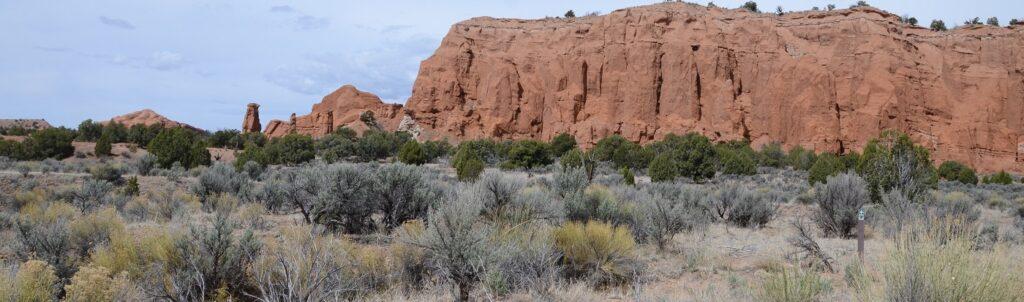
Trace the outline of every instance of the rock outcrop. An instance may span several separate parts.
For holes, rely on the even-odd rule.
[[[315,137],[319,137],[329,134],[339,127],[344,126],[360,132],[366,130],[367,126],[359,119],[366,112],[371,112],[376,121],[384,129],[397,129],[402,119],[402,105],[383,103],[379,97],[373,94],[361,91],[350,85],[345,85],[330,94],[324,97],[320,103],[314,104],[309,115],[297,116],[293,113],[288,121],[274,120],[270,121],[264,132],[270,137],[278,137],[293,133],[307,134]]]
[[[52,127],[48,122],[42,119],[0,119],[0,129],[4,129],[19,128],[29,130],[36,130],[47,129]]]
[[[259,117],[259,105],[255,103],[248,103],[246,114],[243,121],[242,130],[243,133],[249,133],[260,132],[262,128]]]
[[[1024,172],[1024,50],[1024,27],[970,26],[942,33],[901,23],[895,15],[871,7],[791,13],[780,16],[678,3],[666,3],[618,10],[603,16],[562,19],[527,20],[476,18],[453,25],[435,54],[423,62],[405,109],[426,138],[470,139],[488,137],[503,139],[548,139],[559,133],[571,133],[585,146],[614,133],[638,142],[654,141],[669,133],[700,132],[716,140],[748,139],[758,146],[775,140],[789,147],[799,145],[819,151],[842,152],[858,150],[884,129],[897,129],[909,134],[914,140],[932,150],[934,160],[958,160],[984,171],[1006,170]],[[311,116],[299,117],[294,127],[303,132],[323,133],[316,124],[341,125],[354,120],[355,113],[344,109],[361,107],[327,100],[356,91],[343,88],[324,99]],[[349,100],[367,102],[380,101],[367,95]],[[399,116],[397,106],[385,107],[390,117]]]
[[[141,110],[122,115],[116,116],[103,123],[116,122],[122,124],[128,127],[138,124],[149,126],[156,124],[160,124],[166,128],[183,127],[195,130],[202,130],[190,125],[172,120],[149,109]]]

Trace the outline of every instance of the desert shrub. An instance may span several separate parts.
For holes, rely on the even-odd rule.
[[[934,31],[944,31],[948,30],[943,20],[932,20],[931,24],[930,25],[930,29]]]
[[[56,301],[59,291],[59,280],[55,272],[54,268],[45,262],[36,260],[30,260],[23,263],[18,270],[14,287],[14,291],[17,295],[16,301]]]
[[[9,160],[24,160],[28,159],[29,155],[27,150],[25,149],[25,145],[19,142],[0,139],[0,157],[3,157]]]
[[[408,220],[424,218],[433,202],[442,194],[438,189],[424,177],[423,171],[416,167],[400,164],[392,164],[383,166],[377,170],[373,179],[373,183],[370,187],[370,198],[375,201],[377,210],[382,213],[382,225],[388,229],[395,228]]]
[[[94,248],[108,243],[112,235],[119,232],[124,232],[124,225],[120,217],[113,208],[107,208],[104,210],[92,213],[83,216],[73,221],[70,225],[68,239],[74,253],[81,258],[86,258],[92,250]]]
[[[74,148],[72,144],[75,134],[70,130],[63,128],[50,128],[41,130],[34,132],[22,143],[25,149],[27,159],[41,160],[47,158],[63,159],[72,156],[74,152]]]
[[[294,210],[298,210],[306,223],[314,223],[314,208],[318,202],[318,195],[326,183],[327,172],[321,167],[304,167],[297,169],[280,170],[270,174],[263,183],[257,196],[270,211],[283,212]]]
[[[420,144],[414,140],[409,140],[411,141],[405,143],[400,149],[398,154],[398,158],[400,162],[407,164],[414,165],[421,165],[427,162],[428,160],[424,151]]]
[[[181,127],[177,127],[163,130],[154,138],[148,144],[147,151],[155,156],[160,167],[167,168],[171,168],[177,161],[182,167],[189,168],[193,168],[202,165],[209,165],[210,161],[210,154],[205,148],[205,144],[196,134],[189,130]]]
[[[98,156],[110,156],[112,147],[111,140],[108,135],[101,135],[98,141],[97,139],[94,148],[94,153]]]
[[[256,180],[261,180],[266,169],[262,166],[256,162],[249,161],[243,164],[242,167],[239,171],[243,174],[249,177],[249,179]]]
[[[985,176],[982,181],[982,183],[989,184],[994,184],[1007,185],[1012,184],[1014,180],[1009,174],[1004,171],[1000,171],[1000,172],[990,175]]]
[[[610,223],[614,225],[628,224],[632,222],[636,210],[634,205],[619,200],[612,191],[606,187],[597,185],[593,185],[585,190],[583,194],[575,194],[566,198],[565,197],[566,219],[573,221],[583,222],[594,220]]]
[[[816,155],[813,150],[806,150],[801,145],[797,145],[790,150],[787,155],[785,161],[787,165],[792,167],[798,170],[809,170],[816,160]]]
[[[636,169],[640,169],[646,167],[654,154],[634,142],[630,141],[619,135],[612,135],[599,140],[591,152],[593,153],[593,158],[598,161],[604,161],[611,162],[615,168],[628,167]]]
[[[567,275],[574,279],[585,279],[591,283],[600,285],[626,283],[636,278],[641,268],[635,257],[636,244],[629,229],[623,226],[616,227],[606,223],[590,221],[585,223],[569,222],[555,229],[552,235],[555,247],[563,256],[562,260]]]
[[[590,182],[585,168],[580,167],[578,168],[563,168],[557,171],[553,176],[552,189],[557,196],[564,199],[576,195],[582,194]]]
[[[808,172],[808,182],[812,185],[819,183],[825,183],[827,178],[847,171],[847,167],[840,158],[840,157],[830,153],[825,153],[818,156]]]
[[[620,169],[621,176],[622,174],[623,184],[631,186],[635,185],[635,176],[631,170],[627,167],[624,167]]]
[[[813,272],[796,269],[784,269],[774,272],[767,276],[762,282],[758,297],[760,301],[781,302],[814,301],[820,300],[822,295],[831,291],[831,285],[828,280]]]
[[[274,164],[273,160],[269,157],[264,147],[263,147],[250,144],[245,146],[242,152],[237,153],[234,165],[236,169],[241,169],[247,165],[254,164],[261,168],[265,168],[269,165]]]
[[[354,272],[348,256],[340,241],[331,237],[319,236],[315,229],[291,228],[279,230],[280,242],[274,241],[267,244],[260,254],[248,255],[254,258],[248,272],[253,281],[255,289],[251,295],[263,301],[285,301],[300,298],[305,301],[323,301],[344,298],[352,298],[363,289],[359,284],[359,276]]]
[[[896,189],[905,194],[912,200],[922,193],[936,186],[938,177],[931,163],[929,152],[923,147],[914,145],[907,135],[892,131],[884,131],[879,138],[871,140],[865,147],[856,171],[868,183],[871,194],[871,200],[877,203],[881,200],[881,194]]]
[[[882,265],[883,294],[886,300],[893,301],[1012,301],[1024,299],[1024,290],[1019,286],[1024,280],[1019,273],[1020,267],[1019,263],[1012,260],[1003,250],[981,251],[974,249],[970,238],[966,236],[958,236],[941,240],[934,240],[930,237],[918,238],[911,236],[901,236],[897,239],[900,244],[893,245],[887,252],[887,260]]]
[[[488,267],[484,283],[491,292],[501,295],[511,292],[534,290],[543,290],[553,283],[558,281],[558,276],[560,272],[558,264],[559,254],[555,249],[549,228],[513,229],[498,238],[495,244],[494,263]]]
[[[491,171],[483,174],[472,187],[474,198],[478,200],[482,203],[482,214],[486,217],[492,220],[500,220],[511,214],[505,212],[513,212],[517,210],[512,208],[515,199],[520,191],[525,186],[525,182],[520,179],[510,176],[500,172]]]
[[[148,126],[141,124],[132,125],[127,131],[126,137],[128,142],[133,143],[139,146],[146,146],[164,129],[162,124],[157,123]]]
[[[476,180],[484,169],[484,163],[476,152],[474,152],[471,148],[460,146],[452,161],[452,165],[456,170],[457,178],[461,181],[472,181]]]
[[[262,149],[270,164],[293,165],[304,163],[314,159],[315,155],[313,140],[310,136],[298,134],[289,134],[282,137],[274,138]]]
[[[90,211],[99,207],[107,203],[109,194],[115,188],[112,184],[106,181],[97,179],[89,179],[84,181],[79,190],[71,192],[72,193],[71,200],[73,204],[84,211]]]
[[[190,188],[191,193],[199,197],[200,202],[206,203],[209,198],[218,194],[230,194],[234,196],[247,196],[248,192],[243,192],[251,188],[250,180],[247,175],[236,172],[235,168],[225,163],[218,162],[212,166],[202,171]]]
[[[492,263],[493,253],[489,239],[492,233],[491,227],[480,220],[478,214],[482,209],[482,204],[467,194],[448,194],[445,198],[429,216],[426,230],[417,235],[404,235],[399,237],[409,239],[408,243],[423,249],[427,260],[438,275],[452,282],[457,288],[459,301],[468,301],[470,293],[480,280],[484,277],[488,264]]]
[[[251,231],[245,231],[241,237],[236,238],[233,234],[237,226],[224,215],[216,215],[209,227],[193,227],[189,233],[174,240],[172,254],[152,265],[147,273],[142,288],[152,298],[179,301],[205,300],[213,297],[216,292],[220,291],[232,297],[241,297],[250,286],[243,272],[251,265],[252,255],[258,254],[260,244]]]
[[[13,228],[16,240],[22,248],[15,251],[16,256],[20,259],[36,259],[44,261],[53,267],[58,277],[63,278],[69,278],[75,271],[76,254],[72,252],[75,248],[70,239],[70,225],[79,215],[78,211],[72,206],[62,203],[51,203],[47,205],[38,205],[25,207],[15,220]]]
[[[24,178],[28,177],[29,176],[31,171],[31,167],[28,163],[24,162],[20,162],[15,165],[15,167],[16,171]]]
[[[122,173],[121,169],[108,164],[102,164],[93,167],[90,169],[90,173],[93,179],[104,181],[114,184],[120,184],[123,182]]]
[[[422,148],[427,162],[431,162],[435,161],[440,158],[447,156],[451,152],[452,148],[451,144],[446,140],[440,141],[427,141],[422,144]]]
[[[637,213],[641,215],[643,230],[640,235],[647,239],[656,243],[659,249],[664,249],[676,234],[683,231],[704,228],[709,221],[702,201],[707,192],[695,187],[656,183],[644,188],[644,194],[638,200],[638,209]]]
[[[208,143],[211,147],[235,149],[241,149],[244,145],[241,136],[241,131],[234,129],[221,129],[223,130],[218,130],[211,134],[207,139]]]
[[[349,233],[363,234],[373,230],[373,223],[371,216],[377,206],[371,198],[372,192],[370,188],[374,183],[373,175],[365,171],[364,167],[353,165],[333,165],[327,168],[323,177],[322,185],[316,183],[315,171],[306,171],[299,183],[308,191],[291,193],[294,200],[290,202],[301,209],[306,208],[304,212],[311,212],[312,221],[325,226],[331,230],[343,230]],[[305,205],[306,200],[315,200],[314,204]],[[310,194],[307,198],[304,194]]]
[[[145,199],[147,199],[152,207],[146,211],[150,213],[161,220],[168,221],[180,216],[186,213],[186,202],[182,197],[182,196],[176,193],[173,186],[168,186],[163,188],[151,191],[146,195]]]
[[[719,169],[723,174],[730,175],[752,175],[757,173],[756,164],[754,160],[752,151],[748,152],[722,147],[718,147],[716,150],[716,155],[718,159]]]
[[[848,238],[854,235],[850,232],[856,227],[858,210],[870,200],[867,184],[861,177],[848,173],[844,173],[835,176],[829,177],[824,184],[819,184],[815,187],[814,200],[818,207],[817,211],[814,216],[814,220],[826,236],[836,236]]]
[[[63,301],[74,302],[125,301],[131,300],[129,291],[130,285],[128,277],[125,273],[114,275],[105,267],[88,265],[81,268],[71,279],[69,284],[64,287],[66,295]]]
[[[564,168],[575,168],[583,166],[584,156],[583,152],[578,149],[574,148],[564,153],[560,156],[559,161],[560,165]]]
[[[508,151],[506,161],[501,165],[506,168],[523,168],[527,169],[545,166],[552,163],[549,146],[542,142],[533,140],[519,140],[511,143]]]
[[[786,154],[779,142],[771,142],[761,147],[761,150],[757,154],[757,162],[759,166],[773,167],[777,168],[782,167],[785,163]]]
[[[972,185],[977,184],[978,180],[974,170],[967,166],[956,161],[944,161],[939,167],[937,173],[943,179],[954,181],[958,181],[962,183]]]
[[[733,207],[729,212],[727,219],[730,223],[743,227],[755,228],[759,228],[764,226],[775,216],[780,196],[773,192],[763,192],[742,190]]]
[[[144,176],[148,176],[152,170],[156,167],[157,163],[157,158],[151,154],[148,153],[141,156],[135,161],[134,165],[136,172],[140,175]]]
[[[551,138],[549,143],[550,151],[551,155],[555,157],[560,157],[567,152],[576,148],[577,144],[575,137],[567,133],[561,133]]]
[[[465,148],[469,152],[473,153],[477,158],[488,164],[497,164],[503,159],[507,149],[501,144],[489,139],[481,139],[477,140],[464,141],[459,144],[458,148],[460,151]],[[455,165],[454,160],[452,165]]]
[[[415,244],[416,240],[422,236],[426,227],[422,220],[412,220],[405,223],[394,231],[394,239],[391,244],[389,250],[391,264],[390,271],[395,272],[396,275],[394,279],[407,290],[420,289],[423,283],[429,276],[430,269],[426,261],[426,251]]]

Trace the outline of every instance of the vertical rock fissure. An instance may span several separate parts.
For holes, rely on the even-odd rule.
[[[702,118],[702,86],[700,72],[696,62],[694,62],[693,67],[695,74],[695,83],[696,105],[697,116],[696,120],[699,122]]]
[[[845,154],[845,148],[844,143],[842,137],[843,133],[842,129],[841,110],[838,102],[834,102],[834,108],[837,124],[838,129],[837,140],[839,146],[838,150],[838,154]]]
[[[656,59],[657,71],[656,85],[655,100],[655,116],[657,117],[660,113],[660,103],[662,95],[663,77],[662,59],[665,53],[660,53]]]

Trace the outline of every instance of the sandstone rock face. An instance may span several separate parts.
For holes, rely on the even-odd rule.
[[[367,111],[372,112],[379,124],[386,129],[397,129],[402,117],[402,105],[383,103],[380,98],[373,94],[361,91],[350,85],[345,85],[323,98],[320,103],[314,104],[310,114],[297,117],[294,112],[288,122],[277,120],[270,121],[264,132],[270,137],[278,137],[293,133],[306,134],[315,137],[320,137],[330,133],[340,126],[345,126],[362,133],[367,128],[360,120],[360,115]]]
[[[405,110],[415,121],[426,138],[446,137],[455,140],[489,137],[504,139],[548,139],[561,132],[573,134],[585,147],[608,135],[617,134],[638,142],[649,142],[670,133],[700,132],[716,140],[748,139],[758,146],[775,140],[789,147],[799,145],[819,151],[846,152],[859,149],[884,129],[899,129],[933,151],[934,160],[959,160],[983,171],[1007,170],[1024,173],[1024,50],[1024,27],[1004,28],[976,25],[947,32],[934,32],[900,23],[895,15],[870,7],[845,10],[792,13],[780,16],[675,3],[667,3],[618,10],[603,16],[566,19],[525,20],[476,18],[453,25],[435,54],[423,62]],[[333,109],[334,126],[353,120],[343,103],[327,103],[343,94],[354,102],[380,101],[343,87],[314,107],[314,115],[299,117],[296,127],[308,132],[327,119],[323,114]],[[396,117],[397,107],[382,107]]]
[[[189,128],[195,130],[202,130],[190,125],[172,120],[161,115],[150,109],[141,110],[122,115],[116,116],[110,120],[103,123],[115,122],[120,123],[128,127],[138,124],[140,124],[148,126],[156,124],[162,124],[165,128],[182,127]]]
[[[259,105],[255,103],[249,103],[247,106],[247,110],[243,121],[242,130],[243,133],[247,133],[260,132],[262,128],[259,117],[259,110],[258,112]]]

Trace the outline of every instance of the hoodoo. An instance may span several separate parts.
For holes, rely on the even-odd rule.
[[[345,85],[324,97],[321,102],[313,105],[311,113],[307,115],[297,116],[293,113],[288,122],[273,120],[268,123],[265,132],[269,137],[277,137],[293,133],[307,134],[318,138],[332,132],[339,127],[344,126],[360,132],[367,129],[365,125],[359,118],[366,112],[372,112],[376,122],[386,129],[397,129],[401,120],[402,105],[383,103],[379,97],[371,93],[361,91],[350,85]]]
[[[246,114],[243,121],[242,130],[243,133],[247,133],[260,132],[262,126],[260,122],[259,115],[259,105],[256,103],[248,103]]]

